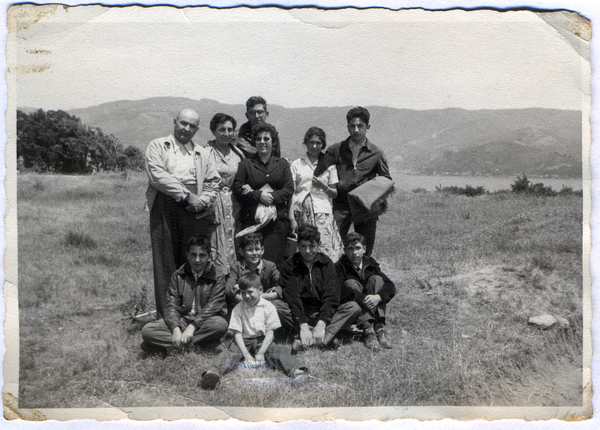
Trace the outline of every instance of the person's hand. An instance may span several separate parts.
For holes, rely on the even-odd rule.
[[[306,323],[301,325],[300,330],[300,339],[302,343],[303,346],[309,346],[313,344],[313,335],[310,330],[308,324],[307,325]]]
[[[260,201],[262,204],[267,205],[271,205],[274,203],[274,199],[271,193],[269,192],[263,192],[265,191],[261,192]]]
[[[195,329],[194,325],[193,324],[189,324],[181,335],[181,336],[180,340],[182,345],[186,345],[191,342]]]
[[[376,295],[367,295],[363,301],[363,302],[371,312],[375,312],[382,299],[379,295],[375,294]]]
[[[320,188],[324,191],[328,191],[327,190],[329,187],[328,183],[325,182],[325,180],[315,176],[314,177],[313,175],[312,184]]]
[[[177,327],[173,330],[172,335],[172,342],[175,347],[179,348],[181,345],[181,339],[182,335],[181,331],[179,327]]]
[[[242,187],[242,194],[245,195],[253,192],[254,191],[250,185],[248,184],[244,184]]]
[[[314,344],[319,345],[323,344],[323,341],[325,333],[325,323],[321,320],[319,320],[312,332],[312,335]]]
[[[294,216],[288,219],[290,224],[289,233],[290,237],[296,237],[298,226],[298,224]]]
[[[266,292],[261,294],[261,297],[267,300],[271,301],[276,299],[279,297],[276,291],[268,291]]]
[[[261,364],[265,362],[265,359],[264,354],[258,354],[255,356],[255,360],[257,364]]]
[[[206,205],[205,204],[200,198],[198,195],[191,193],[186,197],[186,202],[189,204],[186,206],[186,210],[193,213],[198,213],[205,209]]]
[[[255,363],[256,361],[254,357],[248,353],[244,355],[244,361],[247,362],[251,363]]]
[[[234,297],[235,301],[238,303],[242,301],[242,298],[240,293],[239,291],[239,289]]]

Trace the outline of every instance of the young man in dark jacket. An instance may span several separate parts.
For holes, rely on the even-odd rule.
[[[209,237],[196,235],[188,239],[186,256],[188,261],[174,273],[170,282],[164,314],[164,318],[147,324],[142,328],[143,348],[154,348],[182,347],[188,344],[196,344],[209,341],[217,342],[226,333],[228,325],[224,318],[226,270],[221,266],[209,261],[211,246]]]
[[[334,264],[329,257],[319,251],[320,239],[320,234],[316,227],[304,225],[300,228],[298,234],[298,245],[299,251],[287,260],[282,266],[280,279],[283,290],[284,299],[288,304],[292,313],[294,325],[291,329],[300,335],[294,343],[293,350],[314,345],[326,346],[331,342],[339,330],[349,326],[357,319],[361,312],[360,306],[355,302],[351,301],[340,305],[340,284]]]
[[[358,320],[358,327],[364,331],[365,337],[365,345],[372,350],[378,350],[380,345],[390,350],[392,346],[387,337],[385,331],[385,318],[386,304],[394,297],[396,290],[394,283],[382,272],[379,265],[375,259],[365,254],[365,238],[357,233],[349,233],[344,239],[344,254],[336,264],[338,276],[343,284],[341,302],[358,303],[361,307],[361,314]]]

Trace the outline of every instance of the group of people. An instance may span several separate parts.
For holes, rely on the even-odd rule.
[[[363,107],[352,108],[346,115],[349,138],[327,148],[325,131],[313,126],[305,134],[306,155],[290,163],[282,157],[278,131],[268,122],[267,102],[261,97],[251,97],[246,104],[246,121],[236,134],[237,123],[232,116],[218,112],[212,119],[209,127],[215,138],[204,145],[191,141],[198,128],[200,118],[194,110],[184,109],[175,117],[173,134],[150,142],[145,155],[149,182],[147,197],[149,210],[157,312],[159,318],[142,329],[143,349],[178,347],[189,344],[218,344],[228,331],[214,366],[202,374],[202,388],[215,388],[222,374],[238,361],[267,362],[293,377],[308,370],[295,353],[312,345],[335,348],[337,332],[354,324],[364,332],[365,345],[370,349],[393,348],[384,331],[386,305],[395,294],[395,286],[371,256],[376,234],[377,213],[356,220],[348,202],[348,193],[377,176],[391,178],[384,153],[366,138],[371,114]],[[276,329],[294,337],[291,349],[273,342]],[[287,259],[284,251],[288,238],[296,238],[297,251]],[[269,210],[271,218],[261,223],[257,214]],[[355,232],[348,233],[353,223]]]

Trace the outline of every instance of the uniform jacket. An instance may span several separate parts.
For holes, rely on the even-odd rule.
[[[282,265],[280,279],[283,290],[284,300],[288,303],[293,315],[300,324],[308,322],[308,317],[316,312],[320,313],[318,319],[328,324],[340,302],[340,285],[334,264],[327,256],[319,252],[310,272],[298,251]]]
[[[225,306],[225,293],[226,271],[222,266],[209,262],[206,268],[197,281],[188,263],[186,263],[173,274],[170,282],[164,314],[164,320],[169,329],[173,331],[175,327],[180,327],[182,331],[190,324],[195,324],[197,328],[201,326],[204,320],[213,316],[222,316]],[[195,297],[197,306],[197,314],[193,317],[188,315]]]

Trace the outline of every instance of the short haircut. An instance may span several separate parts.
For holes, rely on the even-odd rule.
[[[209,255],[211,251],[211,241],[209,236],[201,235],[192,235],[188,240],[186,244],[186,253],[190,251],[193,246],[197,246],[204,249]]]
[[[234,131],[237,125],[236,120],[231,116],[227,114],[222,113],[218,113],[211,119],[210,124],[210,129],[213,133],[217,129],[219,125],[224,123],[230,120],[232,124],[234,129]]]
[[[313,137],[315,136],[319,137],[323,145],[323,150],[326,146],[326,136],[325,132],[321,128],[312,126],[314,127],[309,128],[306,133],[304,137],[304,144],[307,145],[309,140]]]
[[[321,235],[317,228],[313,226],[307,224],[303,224],[298,231],[298,237],[297,242],[306,241],[315,242],[318,244],[320,244]]]
[[[357,243],[355,242],[360,242],[364,247],[365,245],[365,237],[359,233],[353,232],[351,232],[346,235],[343,241],[344,245],[344,248],[349,247],[347,246]]]
[[[267,103],[265,99],[263,97],[259,96],[251,96],[246,102],[246,107],[247,111],[250,111],[255,105],[260,104],[264,105],[265,111],[267,108]]]
[[[359,118],[367,125],[369,125],[370,115],[369,111],[366,108],[359,106],[349,110],[346,116],[347,121],[348,125],[354,118]]]
[[[255,143],[257,135],[261,132],[269,132],[271,136],[272,144],[272,148],[279,148],[279,138],[278,133],[275,127],[268,123],[260,123],[256,124],[252,127],[252,142]]]
[[[249,233],[244,235],[240,237],[239,242],[239,249],[242,250],[246,248],[247,246],[252,245],[258,245],[262,247],[263,245],[263,237],[261,233],[257,232],[253,233]]]
[[[262,291],[263,287],[262,286],[261,280],[259,275],[253,272],[245,274],[239,278],[238,282],[238,286],[240,291],[246,291],[249,289],[254,288]]]

